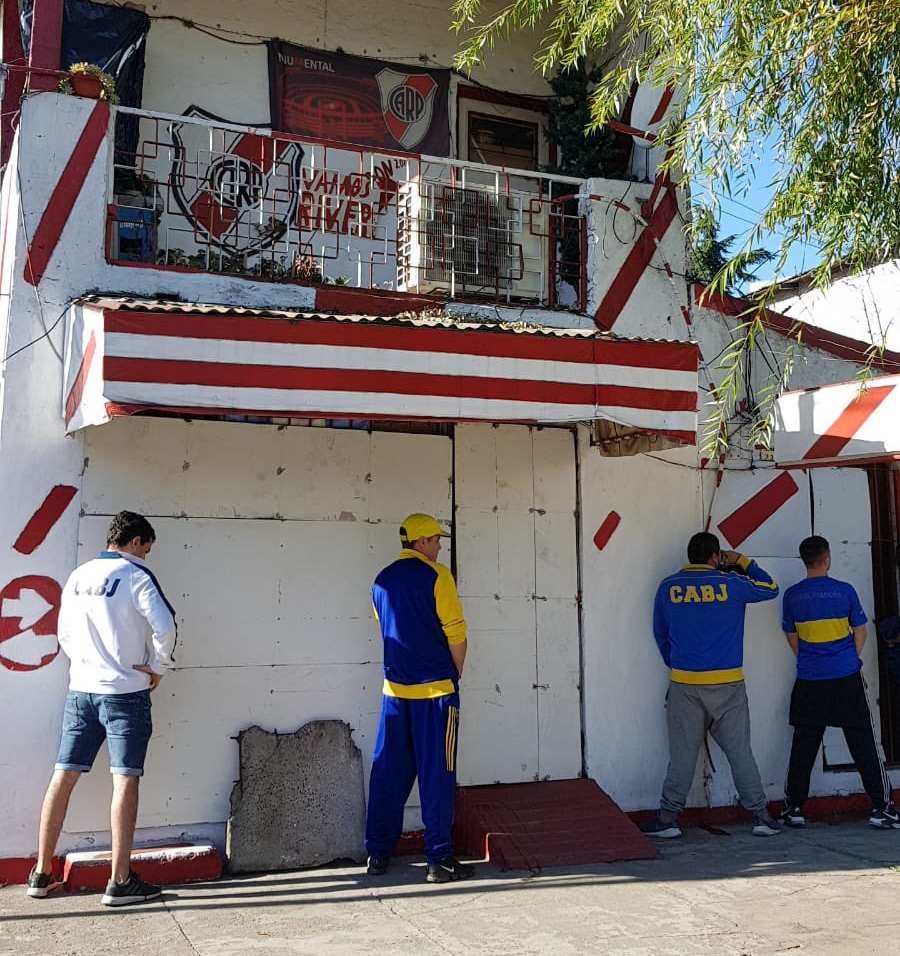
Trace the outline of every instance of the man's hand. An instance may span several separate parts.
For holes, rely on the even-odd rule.
[[[153,671],[147,666],[143,665],[134,665],[133,669],[148,675],[150,679],[150,683],[149,690],[152,692],[159,684],[161,680],[161,676]]]
[[[741,556],[740,553],[732,550],[728,550],[720,553],[723,559],[723,563],[727,566],[732,566],[737,564]]]
[[[463,671],[467,648],[467,642],[463,641],[462,643],[449,645],[451,656],[458,675],[458,679],[461,679]]]

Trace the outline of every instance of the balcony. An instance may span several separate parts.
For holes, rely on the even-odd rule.
[[[113,265],[229,275],[310,286],[341,286],[414,294],[440,300],[486,302],[584,312],[587,306],[587,192],[581,179],[414,154],[380,151],[225,123],[198,110],[189,115],[166,115],[118,106],[114,111],[115,147],[107,197],[106,258]]]

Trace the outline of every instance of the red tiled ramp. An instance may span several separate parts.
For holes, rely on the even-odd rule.
[[[460,788],[457,794],[454,842],[458,852],[464,855],[485,856],[502,869],[525,869],[655,858],[657,853],[651,842],[598,785],[591,779],[570,780]]]

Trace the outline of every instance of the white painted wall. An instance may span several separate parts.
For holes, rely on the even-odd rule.
[[[651,196],[654,186],[650,183],[632,183],[603,179],[590,179],[584,190],[592,200],[581,205],[588,216],[588,313],[593,316],[604,301],[604,297],[625,263],[635,243],[647,227],[641,207]],[[688,288],[684,278],[686,261],[684,220],[678,213],[655,247],[648,265],[641,271],[633,292],[613,326],[615,333],[638,337],[687,340],[695,337],[685,321],[682,310],[688,307]],[[678,202],[683,203],[684,195],[679,191]]]
[[[209,27],[249,33],[331,51],[337,50],[407,64],[449,68],[460,41],[451,28],[450,5],[442,0],[402,0],[371,6],[348,0],[274,0],[250,5],[239,0],[160,0],[145,6],[149,16],[179,16]],[[145,108],[178,113],[193,102],[242,123],[268,122],[269,110],[267,61],[264,46],[245,46],[214,39],[177,21],[153,20],[148,40],[144,100]],[[487,63],[473,74],[475,80],[496,89],[524,94],[547,95],[552,91],[533,63],[538,38],[528,31],[519,31],[493,49]],[[499,0],[483,3],[486,17],[503,7]],[[253,43],[253,37],[231,36],[233,40]]]
[[[141,821],[145,827],[226,820],[237,765],[237,748],[232,738],[250,724],[291,732],[310,720],[336,718],[348,721],[369,769],[381,698],[381,647],[371,610],[370,581],[399,551],[398,526],[407,513],[421,508],[447,522],[451,513],[452,442],[448,437],[335,429],[144,419],[87,429],[78,561],[85,560],[102,547],[110,516],[124,504],[150,516],[159,537],[152,562],[179,615],[180,633],[176,673],[165,678],[154,700],[155,731],[142,790]],[[67,826],[72,833],[105,829],[104,795],[108,786],[105,763],[79,787]]]
[[[786,291],[775,298],[776,310],[799,320],[825,329],[884,346],[890,350],[900,351],[900,261],[896,259],[879,265],[856,276],[837,278],[825,291],[807,290],[794,293]]]
[[[700,497],[693,450],[672,452],[664,460],[643,456],[608,459],[589,446],[587,429],[579,429],[582,536],[581,542],[584,651],[584,708],[588,773],[624,808],[655,807],[667,763],[668,747],[663,709],[668,673],[659,655],[652,633],[652,610],[657,585],[662,578],[681,565],[687,539],[699,527]],[[598,552],[592,537],[612,510],[622,520],[603,550]]]
[[[284,506],[269,470],[276,460],[256,443],[271,430],[261,426],[120,422],[89,436],[63,437],[61,382],[62,324],[50,328],[71,297],[95,290],[262,307],[312,307],[313,290],[237,279],[108,266],[102,244],[109,151],[100,149],[38,290],[22,281],[26,248],[94,104],[76,98],[44,93],[26,100],[10,171],[20,170],[23,190],[8,173],[0,197],[7,240],[0,268],[0,336],[8,352],[39,340],[5,364],[0,416],[0,589],[22,574],[40,574],[62,583],[80,556],[96,548],[107,514],[124,506],[147,507],[133,471],[145,466],[154,477],[153,493],[169,495],[160,523],[159,569],[191,621],[185,632],[203,629],[204,620],[188,594],[187,545],[229,555],[235,575],[247,569],[246,552],[233,537],[237,525],[258,537],[252,553],[274,547],[272,513]],[[602,458],[580,430],[579,445],[586,739],[588,771],[627,808],[654,806],[665,767],[665,733],[661,700],[666,678],[650,634],[650,611],[657,580],[682,562],[686,537],[702,524],[711,496],[709,481],[701,482],[692,449],[619,460]],[[35,848],[37,811],[53,759],[66,673],[61,657],[48,666],[26,672],[0,667],[0,721],[21,730],[0,740],[0,819],[0,858],[28,854]],[[194,677],[175,675],[157,706],[162,735],[153,753],[171,772],[147,781],[146,824],[172,823],[178,831],[219,821],[234,769],[220,740],[207,756],[188,732],[198,718],[188,702]],[[372,709],[360,704],[361,687],[378,678],[375,664],[340,672],[312,654],[279,657],[270,641],[271,658],[289,669],[274,669],[266,683],[271,701],[252,714],[240,711],[244,675],[223,666],[211,712],[234,721],[241,715],[280,727],[326,711],[325,687],[360,727],[371,726]],[[779,796],[789,733],[783,719],[790,672],[773,605],[751,611],[746,655],[756,744],[770,796]],[[871,610],[871,591],[864,556],[868,533],[868,501],[857,474],[818,472],[813,480],[818,530],[849,543],[840,556]],[[617,334],[687,338],[677,306],[683,293],[654,271],[638,287],[616,330]],[[801,574],[792,546],[810,530],[804,484],[795,501],[746,545],[787,582]],[[80,492],[42,545],[29,556],[10,547],[53,485],[70,484]],[[854,366],[806,349],[791,382],[796,386],[850,378]],[[200,434],[201,453],[189,456],[164,443],[138,454],[128,445],[156,426]],[[692,329],[710,362],[727,341],[733,321],[695,308]],[[753,492],[761,473],[728,471],[716,497],[714,519]],[[79,794],[73,813],[69,845],[104,840],[103,822]],[[534,507],[551,498],[560,517],[568,511],[569,464],[545,472],[555,491],[534,486]],[[733,799],[727,772],[717,760],[717,777],[694,797],[720,803]],[[592,545],[594,532],[611,509],[622,515],[622,524],[602,553]],[[182,785],[191,759],[218,777],[206,793]],[[48,641],[28,633],[17,639],[16,660],[38,662]],[[860,789],[854,777],[817,773],[814,793]],[[556,544],[546,553],[554,573],[571,561]],[[225,516],[248,485],[252,490],[240,518]],[[102,771],[84,789],[102,806]],[[206,634],[190,647],[201,665],[210,646]],[[594,251],[593,279],[615,264]],[[840,506],[846,514],[830,526],[823,517]],[[333,521],[336,535],[348,534],[353,522]],[[544,461],[564,462],[559,449],[542,453]],[[572,678],[571,658],[561,657],[563,677]],[[292,707],[297,688],[308,688],[308,698]],[[212,482],[219,492],[213,499],[198,490]],[[360,650],[373,637],[353,630]],[[490,511],[496,500],[466,505]],[[158,749],[164,739],[174,748],[168,756]],[[559,628],[569,639],[572,615]],[[328,482],[317,468],[307,480]],[[545,321],[562,324],[561,317],[545,312]],[[238,447],[230,468],[224,468],[233,445]],[[570,524],[556,540],[572,539]],[[241,645],[232,638],[226,647],[233,654]],[[520,462],[508,478],[521,480]],[[211,438],[219,428],[226,437],[221,443]],[[93,488],[92,475],[105,475]]]

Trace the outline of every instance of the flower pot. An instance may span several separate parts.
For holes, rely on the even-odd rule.
[[[69,81],[75,95],[87,98],[99,99],[102,91],[102,84],[99,77],[92,75],[91,74],[69,74]]]

